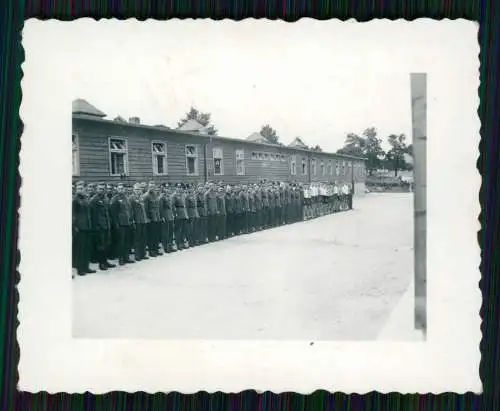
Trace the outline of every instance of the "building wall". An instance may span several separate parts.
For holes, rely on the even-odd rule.
[[[297,149],[264,145],[245,141],[235,141],[180,133],[166,129],[155,129],[144,127],[134,127],[126,124],[73,118],[73,131],[78,137],[79,175],[73,178],[77,180],[115,182],[122,181],[131,182],[149,180],[160,182],[198,182],[222,180],[232,184],[255,182],[265,179],[271,180],[309,182],[334,181],[349,181],[353,178],[356,183],[365,183],[364,160],[346,159],[333,154],[315,153]],[[128,149],[128,174],[125,178],[110,175],[109,137],[126,138]],[[167,174],[162,176],[153,176],[152,142],[162,142],[166,144],[167,152]],[[193,176],[187,175],[186,156],[186,145],[196,145],[198,152],[198,174]],[[214,167],[213,148],[223,149],[223,175],[214,175]],[[244,151],[244,175],[236,175],[236,149]],[[296,160],[296,175],[291,174],[291,161],[293,155]],[[306,174],[302,172],[302,159],[306,161]],[[312,161],[316,159],[316,174],[313,173]],[[325,173],[321,174],[321,160],[325,165]],[[349,160],[356,165],[353,170],[348,165]],[[332,174],[328,167],[330,159],[332,163]],[[279,159],[271,159],[272,155],[279,155]]]

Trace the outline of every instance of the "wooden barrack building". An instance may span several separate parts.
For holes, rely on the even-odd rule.
[[[190,120],[180,129],[171,129],[163,125],[153,126],[142,125],[137,117],[128,120],[118,117],[112,120],[104,118],[107,115],[81,98],[73,102],[72,112],[73,166],[73,180],[114,182],[123,181],[130,182],[154,180],[159,183],[168,182],[187,182],[224,181],[231,184],[257,182],[264,179],[271,180],[309,182],[343,181],[354,182],[357,190],[364,188],[366,159],[310,150],[298,137],[288,146],[271,144],[257,132],[245,139],[240,139],[206,135],[201,124]]]

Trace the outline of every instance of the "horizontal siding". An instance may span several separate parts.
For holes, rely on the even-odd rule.
[[[347,165],[348,160],[331,154],[306,152],[287,147],[264,146],[242,140],[241,142],[213,139],[207,136],[183,135],[162,129],[154,130],[128,127],[120,124],[111,124],[80,120],[73,123],[73,131],[78,134],[80,175],[73,178],[94,181],[116,182],[123,180],[118,176],[110,176],[108,140],[110,136],[126,138],[128,148],[128,167],[129,175],[124,179],[129,182],[152,180],[161,183],[218,181],[223,180],[231,184],[257,182],[263,179],[300,182],[343,181],[351,181],[352,176],[357,184],[365,181],[364,162],[360,160],[352,160],[361,166],[355,168],[354,176],[348,167],[344,173],[341,166],[343,160]],[[153,176],[152,141],[165,142],[167,149],[167,176]],[[187,144],[196,146],[198,151],[198,174],[194,176],[187,176],[186,157],[185,152]],[[223,176],[214,176],[213,148],[221,148],[223,152]],[[252,152],[280,153],[285,155],[285,161],[260,160],[252,158]],[[244,150],[245,176],[236,175],[236,152],[239,148]],[[294,154],[296,158],[296,175],[291,175],[291,158]],[[312,174],[311,159],[317,159],[317,173]],[[302,159],[306,159],[307,174],[302,173]],[[323,160],[327,174],[322,175],[320,165]],[[329,173],[328,160],[332,160],[333,174]],[[339,175],[336,174],[336,164],[339,164]]]

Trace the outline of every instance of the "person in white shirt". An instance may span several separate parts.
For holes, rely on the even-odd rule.
[[[342,185],[341,191],[342,193],[342,208],[344,211],[347,210],[348,206],[347,195],[348,195],[348,191],[347,184],[344,182]]]
[[[324,211],[325,199],[326,195],[324,183],[320,183],[319,190],[319,208],[318,212],[319,216],[323,216],[324,215]]]
[[[317,183],[315,183],[313,187],[313,213],[314,217],[318,217],[319,209],[319,199],[320,201],[319,194],[319,188]]]
[[[339,192],[338,181],[335,181],[333,187],[334,206],[334,212],[336,212],[340,211],[340,201]]]
[[[311,204],[311,189],[308,183],[303,187],[304,201],[304,220],[306,220],[310,218]]]
[[[334,201],[333,194],[333,185],[331,181],[328,185],[327,193],[328,197],[328,213],[331,214],[334,212],[334,208],[333,199]]]

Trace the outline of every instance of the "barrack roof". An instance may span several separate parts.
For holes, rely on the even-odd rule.
[[[80,114],[89,116],[93,116],[101,118],[106,117],[106,114],[94,106],[84,99],[75,99],[72,103],[72,114]]]

